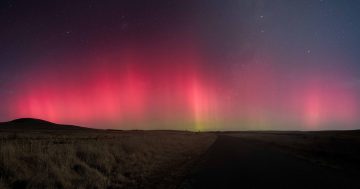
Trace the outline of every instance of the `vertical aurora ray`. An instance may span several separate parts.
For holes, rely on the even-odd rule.
[[[195,80],[192,80],[189,86],[189,99],[191,110],[193,113],[193,117],[195,125],[194,128],[197,131],[201,131],[205,129],[206,129],[207,125],[205,125],[210,123],[208,122],[214,121],[214,119],[216,115],[216,98],[213,97],[215,93],[206,88],[205,89],[206,85],[200,83],[198,80],[194,79]]]
[[[323,125],[335,123],[339,123],[345,125],[356,123],[357,119],[358,107],[358,102],[355,96],[355,92],[340,86],[336,86],[336,84],[328,84],[315,81],[308,87],[303,90],[303,102],[301,102],[303,105],[303,114],[306,125],[311,129],[317,129]]]

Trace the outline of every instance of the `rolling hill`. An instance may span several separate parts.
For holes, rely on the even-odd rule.
[[[5,122],[1,122],[0,125],[0,130],[91,130],[93,129],[78,126],[70,125],[57,124],[55,123],[39,119],[31,118],[19,118],[21,119],[16,119],[11,121]]]

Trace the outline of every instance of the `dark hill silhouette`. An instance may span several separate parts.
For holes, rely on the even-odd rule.
[[[87,129],[91,129],[89,128],[81,127],[79,126],[58,124],[43,120],[39,119],[31,118],[19,118],[21,119],[16,119],[11,121],[5,122],[0,122],[0,131],[1,129],[10,130],[74,130]]]

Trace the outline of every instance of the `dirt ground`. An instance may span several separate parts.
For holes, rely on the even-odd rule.
[[[268,139],[264,142],[261,135],[256,138],[254,133],[250,135],[249,133],[236,134],[232,133],[233,136],[225,135],[220,135],[214,144],[204,156],[202,162],[187,177],[180,188],[184,189],[199,188],[242,188],[246,189],[267,188],[281,188],[285,189],[290,188],[296,189],[311,188],[325,188],[330,189],[347,188],[360,188],[360,184],[358,181],[359,175],[353,174],[344,170],[337,169],[319,164],[297,156],[293,152],[289,153],[286,151],[290,148],[279,148],[272,144],[267,143]],[[243,138],[242,134],[247,136]]]

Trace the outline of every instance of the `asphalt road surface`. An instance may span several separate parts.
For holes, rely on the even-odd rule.
[[[307,189],[311,188],[322,189],[339,189],[356,188],[360,189],[360,176],[357,180],[355,176],[350,176],[337,170],[315,164],[309,161],[301,159],[283,152],[278,149],[272,148],[262,143],[256,142],[249,142],[239,138],[227,136],[219,136],[217,140],[204,156],[198,165],[186,179],[180,187],[181,189],[202,188],[239,188],[243,189],[254,188],[266,188]]]

